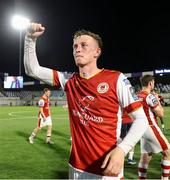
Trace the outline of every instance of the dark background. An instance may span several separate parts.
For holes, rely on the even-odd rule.
[[[132,3],[120,1],[116,3],[113,1],[106,0],[101,2],[100,1],[86,0],[83,1],[77,0],[0,0],[0,72],[6,72],[10,75],[18,75],[19,71],[19,32],[11,27],[11,19],[14,14],[21,14],[31,19],[31,21],[42,23],[46,28],[44,35],[38,39],[37,46],[37,52],[39,61],[42,66],[44,66],[62,71],[77,71],[72,54],[72,37],[75,31],[82,29],[89,30],[99,34],[102,37],[104,45],[103,53],[98,62],[99,68],[115,69],[124,72],[124,73],[133,72],[151,71],[157,68],[170,68],[170,50],[170,9],[168,4],[149,2],[145,3],[141,1],[140,2]],[[26,77],[22,63],[22,75]],[[23,55],[23,40],[22,42],[22,57]],[[24,39],[24,31],[23,33],[22,40]]]

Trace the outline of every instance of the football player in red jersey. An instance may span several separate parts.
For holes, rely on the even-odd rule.
[[[153,153],[157,153],[162,152],[162,160],[161,164],[162,170],[162,174],[161,179],[168,180],[170,169],[170,146],[168,141],[162,132],[158,125],[157,118],[158,117],[163,117],[164,113],[163,107],[161,105],[157,94],[151,91],[154,89],[155,81],[153,76],[151,75],[146,75],[142,77],[141,78],[142,91],[140,92],[139,92],[138,96],[143,104],[143,107],[148,120],[149,125],[146,131],[142,137],[141,140],[141,156],[138,168],[139,179],[146,179],[147,177],[147,169]]]
[[[43,127],[47,126],[48,128],[47,127],[46,143],[49,144],[53,144],[55,143],[51,141],[52,124],[51,115],[49,105],[50,101],[49,98],[51,94],[51,92],[47,87],[46,89],[45,87],[43,96],[39,99],[38,103],[39,107],[38,120],[38,124],[36,128],[34,129],[29,138],[29,141],[32,145],[34,141],[34,139],[37,135],[38,133],[41,129]]]
[[[78,73],[69,73],[47,68],[39,65],[35,49],[37,38],[44,33],[45,29],[41,24],[31,23],[25,38],[24,64],[26,74],[53,86],[61,86],[63,90],[65,90],[68,102],[68,108],[72,141],[71,152],[69,162],[69,178],[74,179],[99,179],[108,178],[119,179],[123,178],[123,173],[124,157],[128,152],[139,140],[147,128],[148,123],[141,104],[132,91],[131,84],[122,72],[112,70],[100,69],[97,66],[97,61],[101,54],[102,50],[102,40],[100,36],[89,31],[83,30],[78,31],[74,34],[73,43],[73,55],[79,71]],[[134,121],[132,126],[127,135],[120,144],[119,142],[122,119],[122,109],[125,109],[133,117]]]

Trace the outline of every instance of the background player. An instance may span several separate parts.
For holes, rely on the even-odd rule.
[[[144,110],[146,114],[148,121],[149,125],[146,131],[141,139],[141,154],[140,161],[138,167],[139,180],[140,179],[145,179],[147,176],[147,169],[153,153],[157,153],[162,152],[162,160],[161,164],[162,170],[162,179],[167,180],[169,176],[170,166],[170,147],[169,143],[159,127],[158,124],[156,117],[163,117],[164,113],[163,107],[161,105],[157,94],[156,93],[152,93],[153,88],[154,90],[155,81],[153,76],[149,75],[146,75],[142,77],[141,78],[142,91],[138,94],[138,96],[143,104]]]
[[[47,130],[46,141],[47,144],[53,144],[55,143],[51,141],[52,124],[51,115],[49,105],[50,101],[49,98],[51,94],[51,91],[47,88],[44,89],[44,93],[43,95],[40,99],[38,103],[39,107],[38,120],[38,125],[33,131],[30,137],[29,136],[29,141],[32,145],[34,141],[34,139],[42,127],[43,127],[47,126]]]

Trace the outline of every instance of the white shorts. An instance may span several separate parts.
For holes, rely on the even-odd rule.
[[[118,180],[123,179],[123,168],[122,171],[117,177],[105,176],[98,175],[91,173],[86,172],[75,168],[73,167],[69,164],[69,179],[89,179],[104,180]]]
[[[47,126],[51,126],[52,124],[51,116],[49,116],[45,119],[43,118],[39,118],[38,121],[38,127],[41,128]]]
[[[167,139],[162,132],[158,126],[159,125],[154,125],[152,126],[148,126],[148,127],[141,139],[140,142],[141,153],[158,153],[164,151],[168,149],[170,149],[170,145]]]

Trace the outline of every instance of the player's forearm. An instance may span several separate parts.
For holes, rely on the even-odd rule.
[[[40,65],[38,64],[40,63],[38,63],[35,51],[36,41],[35,39],[27,38],[29,37],[25,36],[24,52],[24,63],[25,71],[28,76],[33,76],[35,72],[35,68]],[[35,62],[30,62],[33,61]],[[34,67],[33,65],[34,63]]]
[[[27,75],[39,80],[40,80],[48,84],[53,85],[53,73],[51,69],[40,66],[38,61],[35,48],[36,44],[36,39],[32,39],[32,38],[26,36],[25,38],[24,55],[24,63],[25,71]]]
[[[159,109],[160,107],[159,117],[162,118],[164,117],[164,110],[160,102],[159,103]]]
[[[132,113],[131,114],[134,120],[134,121],[127,135],[123,140],[118,146],[124,150],[125,154],[127,154],[135,145],[140,139],[146,130],[148,126],[148,122],[145,114],[143,110],[143,108],[141,108],[136,111]]]
[[[164,110],[161,104],[160,103],[159,101],[158,104],[155,108],[152,109],[155,115],[159,117],[159,118],[163,118],[164,116]]]

